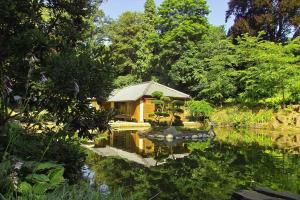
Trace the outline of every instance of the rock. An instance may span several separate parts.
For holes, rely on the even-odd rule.
[[[179,134],[179,132],[174,128],[176,127],[171,127],[163,131],[163,134],[167,135],[170,134],[174,135],[174,136]]]
[[[167,141],[170,141],[174,139],[174,136],[172,134],[168,134],[166,137]]]
[[[286,123],[286,118],[287,117],[278,115],[277,114],[276,119],[279,123],[284,124]]]
[[[300,148],[300,134],[299,134],[295,136],[295,142],[296,146],[299,146]]]
[[[273,120],[273,121],[269,123],[269,126],[271,130],[275,130],[279,128],[279,122],[277,120]]]
[[[298,134],[294,137],[296,137],[295,141],[300,144],[300,134]]]
[[[300,116],[299,116],[295,118],[295,126],[298,128],[300,128]]]
[[[292,105],[292,108],[295,112],[300,113],[300,105]]]
[[[198,139],[199,138],[198,135],[192,135],[192,139]]]

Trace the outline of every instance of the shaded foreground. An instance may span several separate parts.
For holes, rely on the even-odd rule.
[[[135,199],[148,199],[155,196],[155,199],[230,199],[233,192],[243,189],[249,189],[257,187],[266,187],[271,188],[277,191],[287,191],[295,193],[300,193],[300,158],[298,153],[293,151],[294,154],[287,153],[287,149],[279,149],[268,136],[244,133],[221,134],[219,130],[219,136],[211,148],[209,143],[201,142],[188,143],[188,147],[191,153],[189,157],[175,160],[170,160],[165,164],[157,167],[147,168],[135,163],[130,162],[117,158],[104,158],[93,153],[89,152],[87,163],[95,173],[94,182],[97,185],[107,184],[112,192],[122,187],[125,194]],[[242,136],[239,138],[233,138],[234,134]]]

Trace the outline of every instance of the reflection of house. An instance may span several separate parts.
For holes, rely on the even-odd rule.
[[[154,153],[154,143],[151,141],[145,138],[141,138],[137,131],[123,131],[119,132],[114,130],[110,136],[110,140],[109,144],[110,146],[125,150],[132,153],[140,153],[148,155]]]
[[[139,131],[133,131],[127,130],[129,131],[114,131],[111,133],[108,145],[131,153],[136,153],[145,156],[145,157],[158,155],[157,154],[158,150],[162,154],[164,154],[169,155],[170,153],[183,154],[187,153],[189,152],[187,148],[185,147],[183,143],[177,144],[171,147],[167,145],[163,142],[160,143],[152,141],[144,137],[139,134]]]
[[[156,91],[159,91],[163,93],[163,95],[169,97],[173,99],[186,101],[186,100],[190,99],[190,96],[186,94],[166,86],[153,81],[149,81],[151,82],[146,82],[139,84],[134,85],[113,91],[107,102],[105,106],[107,108],[115,108],[123,115],[125,119],[130,119],[139,122],[144,122],[144,120],[150,119],[149,114],[154,113],[155,109],[155,106],[153,102],[152,93]],[[185,117],[184,112],[181,116],[182,120],[185,121]]]

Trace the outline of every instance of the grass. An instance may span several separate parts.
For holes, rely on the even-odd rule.
[[[212,115],[211,119],[212,121],[224,126],[227,126],[239,128],[253,127],[259,124],[262,124],[267,123],[271,121],[273,116],[273,110],[263,109],[256,111],[250,109],[245,107],[231,106],[233,107],[229,107],[221,108],[217,109],[215,113]]]
[[[4,195],[6,196],[0,194],[0,199],[3,200],[11,200],[15,199],[26,200],[34,200],[38,199],[45,200],[82,200],[82,199],[89,200],[130,200],[134,198],[124,196],[122,191],[121,190],[115,191],[111,191],[107,194],[103,194],[99,192],[96,188],[93,188],[83,181],[82,183],[74,185],[65,184],[53,191],[48,193],[38,195],[34,194],[30,194],[30,193],[23,196],[17,195],[16,193],[12,193],[8,195]]]

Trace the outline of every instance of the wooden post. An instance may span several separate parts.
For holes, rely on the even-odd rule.
[[[140,113],[139,120],[137,121],[141,122],[144,122],[144,102],[142,98],[140,100]]]

